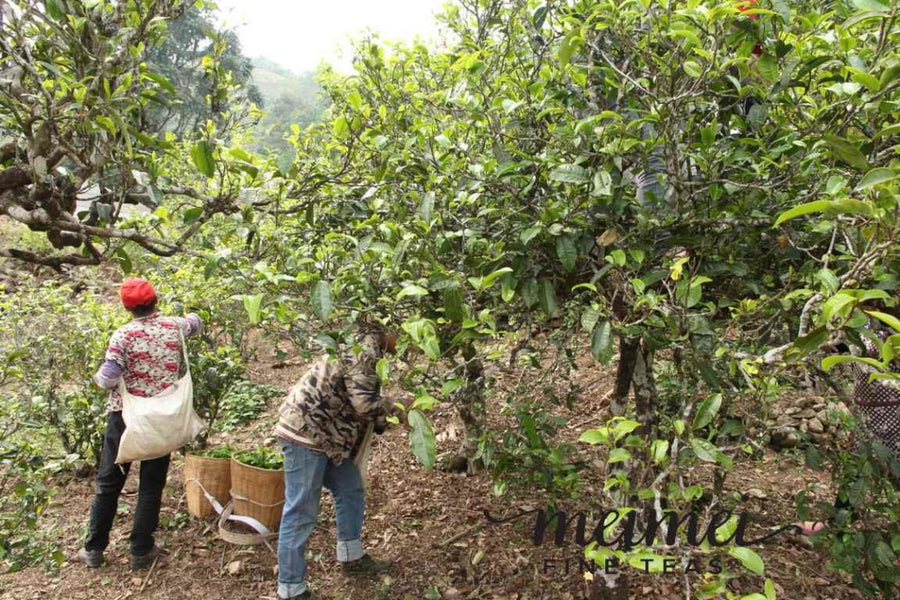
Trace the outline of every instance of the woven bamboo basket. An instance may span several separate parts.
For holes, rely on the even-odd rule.
[[[232,457],[231,462],[231,494],[234,506],[234,514],[254,518],[264,525],[272,532],[277,532],[279,528],[284,500],[284,469],[275,470],[258,468],[241,463]]]
[[[204,519],[217,513],[204,494],[204,490],[210,494],[223,506],[230,500],[231,478],[231,471],[230,458],[211,458],[190,454],[186,454],[184,462],[184,486],[187,503],[188,512],[193,515]]]

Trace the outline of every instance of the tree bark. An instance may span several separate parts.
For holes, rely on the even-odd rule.
[[[623,416],[626,412],[629,392],[633,387],[635,398],[635,407],[637,419],[641,424],[635,432],[638,436],[649,437],[655,429],[658,404],[658,396],[653,369],[653,352],[643,344],[641,338],[624,338],[620,340],[619,355],[614,396],[611,405],[612,416]],[[591,589],[590,600],[629,600],[629,576],[626,570],[621,570],[614,576],[604,576],[601,570],[596,574]],[[622,466],[628,477],[632,480],[639,476],[632,461],[626,461]],[[636,506],[637,499],[628,499],[629,505]],[[640,483],[632,481],[633,485]]]
[[[635,366],[632,378],[635,396],[636,412],[637,419],[642,425],[635,431],[636,435],[643,437],[649,437],[655,429],[658,404],[658,396],[653,369],[653,351],[641,345],[636,354]]]
[[[624,337],[619,340],[619,361],[617,367],[615,387],[610,406],[610,412],[613,417],[626,415],[629,395],[633,386],[639,361],[641,357],[641,349],[640,338]],[[602,565],[597,565],[601,568],[595,573],[593,582],[590,590],[590,600],[629,600],[629,574],[623,568],[613,575],[604,575]],[[633,469],[629,461],[620,465],[623,469],[628,470]]]
[[[480,467],[475,459],[478,448],[478,443],[484,432],[486,421],[486,416],[484,394],[484,372],[483,365],[478,358],[474,357],[467,361],[465,369],[466,381],[458,396],[458,413],[464,425],[464,435],[458,454],[459,460],[464,462],[466,472],[471,475],[477,472]]]
[[[441,470],[453,472],[466,472],[470,475],[474,475],[482,466],[475,458],[478,448],[479,441],[485,431],[486,423],[486,414],[484,394],[485,378],[483,364],[477,356],[475,349],[470,345],[461,350],[465,361],[464,372],[465,382],[453,395],[458,414],[463,424],[463,436],[457,453],[440,466]]]
[[[619,359],[617,367],[615,387],[610,406],[611,416],[624,416],[627,409],[627,405],[640,344],[640,339],[622,337],[619,343]]]

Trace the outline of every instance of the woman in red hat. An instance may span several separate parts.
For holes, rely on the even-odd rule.
[[[131,321],[117,330],[111,337],[104,362],[93,379],[99,386],[110,391],[108,405],[108,419],[101,456],[94,499],[92,504],[88,536],[77,557],[89,567],[95,568],[101,566],[121,493],[131,464],[115,464],[121,438],[125,428],[122,416],[122,399],[117,389],[121,380],[129,394],[141,397],[151,397],[159,394],[178,380],[182,365],[181,338],[202,332],[203,323],[196,314],[180,317],[164,317],[157,312],[157,294],[149,281],[138,278],[129,278],[120,287],[120,297],[124,307],[134,316]],[[136,570],[149,566],[159,554],[153,535],[158,525],[162,494],[168,471],[169,455],[152,460],[141,461],[139,490],[131,537],[132,568]]]

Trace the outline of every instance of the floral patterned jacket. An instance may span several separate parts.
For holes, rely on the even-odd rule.
[[[109,412],[122,411],[122,400],[117,388],[120,378],[129,394],[141,397],[149,397],[158,394],[177,381],[183,366],[183,354],[178,329],[186,337],[202,332],[203,322],[197,315],[191,314],[186,317],[164,317],[156,313],[149,316],[136,318],[118,329],[111,337],[103,364],[94,377],[95,383],[110,391],[108,406]]]

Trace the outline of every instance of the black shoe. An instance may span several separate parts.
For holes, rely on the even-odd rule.
[[[88,550],[82,547],[77,554],[77,560],[83,563],[90,568],[99,568],[103,562],[103,551],[95,550]]]
[[[138,571],[150,567],[158,557],[162,554],[162,549],[158,546],[155,545],[148,553],[141,555],[132,555],[131,566],[133,571]]]
[[[389,571],[391,567],[391,561],[376,559],[366,553],[361,559],[342,563],[342,572],[346,575],[366,575],[382,573]]]
[[[313,596],[309,590],[306,591],[299,595],[291,597],[283,600],[314,600]]]

